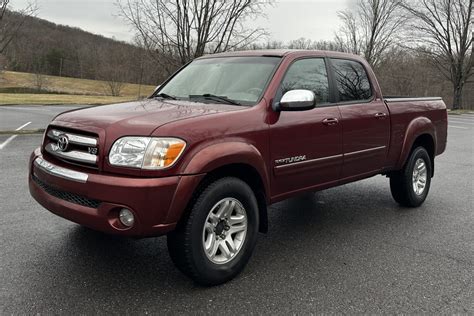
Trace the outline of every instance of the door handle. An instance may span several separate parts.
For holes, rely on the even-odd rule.
[[[375,118],[380,119],[384,119],[388,116],[387,115],[386,113],[380,112],[381,113],[377,113],[373,116],[375,116]]]
[[[327,118],[322,121],[323,124],[329,126],[338,124],[339,122],[337,118]]]

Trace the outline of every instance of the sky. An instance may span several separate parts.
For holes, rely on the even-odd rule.
[[[314,40],[332,40],[335,32],[339,27],[340,23],[336,12],[348,8],[351,0],[276,0],[275,5],[266,8],[266,16],[254,21],[249,22],[249,27],[256,26],[266,27],[270,35],[270,40],[274,40],[286,42],[303,37]],[[125,41],[131,41],[134,35],[132,30],[121,18],[117,16],[118,10],[115,4],[115,0],[36,0],[39,9],[37,16],[55,23],[77,27],[90,32]],[[14,9],[22,9],[30,0],[11,0],[11,4]]]

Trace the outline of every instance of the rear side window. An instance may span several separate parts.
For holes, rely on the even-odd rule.
[[[316,96],[316,104],[325,103],[329,102],[329,85],[326,67],[324,59],[320,58],[311,58],[309,59],[303,59],[295,61],[290,67],[286,73],[281,85],[282,93],[283,94],[291,90],[301,89],[310,90],[314,92]]]
[[[369,100],[372,96],[371,85],[364,67],[358,62],[349,60],[337,59],[331,59],[336,78],[337,86],[339,93],[339,98],[341,102],[350,101]]]

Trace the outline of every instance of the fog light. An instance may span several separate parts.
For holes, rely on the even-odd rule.
[[[125,208],[124,208],[120,210],[119,215],[120,222],[124,225],[128,227],[129,227],[133,226],[134,222],[134,217],[133,213],[129,210]]]

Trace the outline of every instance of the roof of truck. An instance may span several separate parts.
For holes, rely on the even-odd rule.
[[[345,57],[360,57],[353,54],[337,52],[333,51],[315,50],[288,49],[269,49],[267,50],[256,50],[236,51],[205,55],[201,58],[217,57],[246,56],[272,56],[281,57],[286,56],[291,54],[306,55],[319,55]]]

